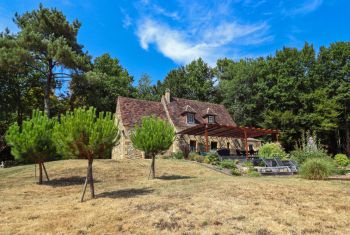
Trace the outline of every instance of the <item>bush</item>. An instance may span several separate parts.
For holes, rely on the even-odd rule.
[[[235,176],[240,176],[241,174],[241,172],[236,168],[235,168],[231,170],[231,174]]]
[[[295,150],[290,153],[291,159],[295,160],[298,164],[302,164],[304,162],[308,159],[317,158],[328,158],[328,155],[322,150],[316,149],[318,150],[309,151],[300,149],[296,149],[298,150]]]
[[[202,163],[202,161],[203,163],[205,159],[206,158],[194,152],[190,152],[188,158],[190,160]]]
[[[176,159],[180,159],[178,160],[183,159],[184,159],[184,154],[181,152],[174,152],[176,153],[172,153],[171,158]]]
[[[195,155],[193,160],[201,163],[205,160],[205,157],[202,156],[197,154],[198,155]]]
[[[259,172],[255,171],[249,171],[247,175],[251,177],[260,177],[261,176]]]
[[[350,164],[350,161],[348,157],[344,154],[336,154],[334,158],[335,162],[338,166],[345,167]]]
[[[272,158],[276,157],[280,158],[284,158],[286,157],[286,153],[285,152],[281,146],[280,144],[276,143],[268,143],[264,145],[259,149],[259,156],[265,158]]]
[[[254,166],[252,162],[248,161],[245,161],[243,164],[244,167],[247,167],[252,168]]]
[[[190,152],[188,156],[188,159],[194,161],[194,158],[197,154],[198,156],[198,154],[194,152]]]
[[[221,167],[223,168],[232,169],[236,169],[237,167],[235,161],[231,160],[223,160],[220,164]]]
[[[335,166],[331,160],[332,159],[320,158],[312,158],[308,159],[301,165],[299,173],[304,178],[314,180],[321,180],[325,179],[332,174],[336,170]]]
[[[217,152],[210,152],[206,155],[205,159],[205,163],[206,163],[214,165],[218,165],[220,163],[219,156]]]

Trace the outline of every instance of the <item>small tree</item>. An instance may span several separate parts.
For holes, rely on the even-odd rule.
[[[47,117],[43,112],[37,110],[33,110],[32,118],[24,121],[21,127],[16,123],[12,124],[9,128],[7,132],[5,137],[7,144],[11,146],[11,152],[17,160],[24,160],[28,162],[36,162],[39,166],[39,184],[42,184],[42,171],[44,170],[48,181],[49,179],[44,163],[48,158],[56,155],[56,150],[55,145],[52,138],[52,131],[56,121]]]
[[[72,112],[68,112],[60,118],[60,122],[55,126],[54,133],[55,140],[59,151],[65,158],[74,158],[87,159],[88,161],[87,174],[82,195],[81,201],[83,201],[87,185],[88,182],[90,186],[91,197],[95,198],[92,165],[94,158],[105,158],[111,154],[112,147],[114,146],[115,142],[119,140],[119,134],[117,126],[115,125],[113,115],[109,112],[106,113],[100,112],[97,118],[96,109],[92,107],[88,109],[84,108],[77,108]]]
[[[175,135],[174,128],[167,122],[159,118],[151,117],[144,117],[140,126],[136,125],[132,134],[131,135],[131,140],[135,148],[144,152],[146,156],[152,156],[152,161],[150,169],[150,173],[152,176],[152,178],[155,178],[155,156],[160,153],[169,149],[172,144],[174,140]]]

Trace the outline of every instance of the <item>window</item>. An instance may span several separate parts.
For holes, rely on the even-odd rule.
[[[192,140],[190,140],[190,150],[194,152],[196,151],[196,141]]]
[[[194,114],[192,113],[188,113],[187,116],[187,123],[190,124],[194,124],[195,123]]]
[[[217,142],[211,142],[211,150],[216,150],[217,148]]]
[[[213,116],[208,116],[208,123],[215,123],[215,117]]]
[[[230,149],[230,144],[231,143],[227,142],[227,149]]]

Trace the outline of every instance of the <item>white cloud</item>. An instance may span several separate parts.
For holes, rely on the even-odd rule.
[[[290,15],[306,14],[314,11],[320,7],[322,5],[323,1],[324,0],[307,0],[300,6],[296,8],[290,10],[288,13]]]
[[[267,26],[266,23],[254,25],[241,25],[236,22],[228,23],[226,22],[222,23],[215,27],[203,30],[197,35],[191,35],[190,30],[184,30],[172,28],[168,25],[149,18],[147,18],[139,21],[137,33],[142,48],[148,50],[150,45],[154,45],[158,51],[178,64],[185,64],[191,62],[193,59],[202,58],[211,65],[215,65],[217,59],[223,57],[228,56],[232,57],[232,54],[237,53],[237,50],[227,47],[228,44],[233,43],[238,45],[247,44],[258,44],[271,38],[264,37],[255,37],[254,34],[258,34],[266,30]],[[248,39],[252,36],[252,40]]]

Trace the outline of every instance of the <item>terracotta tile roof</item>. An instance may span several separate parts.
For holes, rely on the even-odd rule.
[[[183,112],[180,114],[191,113],[196,113],[196,112],[190,105],[186,105],[183,109]]]
[[[203,118],[208,112],[210,112],[217,115],[215,119],[216,123],[223,125],[228,125],[237,126],[224,106],[222,105],[211,103],[185,99],[177,98],[174,97],[170,103],[166,103],[167,108],[171,119],[175,126],[177,127],[178,131],[188,128],[195,124],[187,124],[186,115],[181,115],[184,106],[188,105],[193,108],[196,112],[195,117],[196,124],[205,123],[207,119]]]
[[[122,120],[123,125],[127,127],[132,127],[136,124],[140,124],[141,122],[142,117],[147,116],[155,116],[165,120],[168,120],[164,109],[162,104],[159,102],[148,101],[142,100],[123,97],[118,97],[117,102],[117,107],[119,104],[121,118]]]
[[[206,110],[206,111],[203,116],[204,117],[211,115],[213,116],[217,116],[217,113],[210,108],[208,107]]]
[[[237,126],[224,106],[217,104],[177,98],[173,97],[170,103],[165,102],[170,117],[178,132],[200,123],[206,123],[206,118],[202,118],[208,115],[216,115],[215,121],[219,124]],[[136,124],[139,124],[143,116],[155,116],[163,119],[168,120],[166,112],[162,103],[122,97],[118,97],[117,104],[120,109],[120,113],[123,125],[130,128]],[[195,113],[195,124],[187,124],[187,119],[184,111],[186,110]]]

